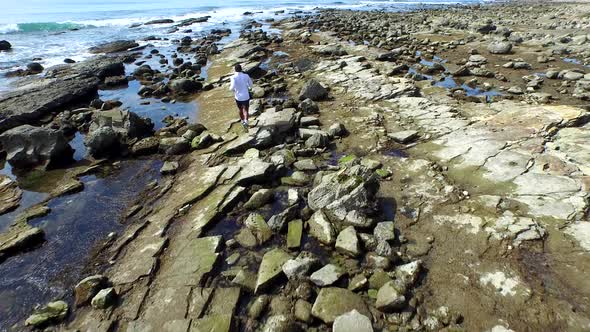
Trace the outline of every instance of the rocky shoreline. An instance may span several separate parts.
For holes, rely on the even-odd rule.
[[[590,284],[583,276],[590,266],[588,207],[588,105],[590,49],[590,4],[506,3],[429,9],[398,13],[327,10],[274,22],[248,22],[235,41],[219,45],[231,32],[220,29],[202,37],[178,39],[169,53],[149,45],[138,49],[134,41],[120,41],[95,48],[95,53],[109,53],[84,62],[47,69],[44,78],[24,78],[15,91],[0,98],[0,141],[12,168],[46,170],[68,167],[68,175],[45,201],[84,189],[79,179],[123,158],[162,159],[162,180],[147,186],[142,198],[124,214],[125,231],[100,243],[100,260],[108,266],[82,277],[68,298],[56,299],[12,329],[41,328],[78,331],[377,331],[462,331],[584,330],[590,327]],[[96,99],[99,90],[124,86],[139,82],[135,93],[147,103],[173,104],[194,100],[200,105],[196,124],[174,113],[155,122],[125,109],[121,101]],[[43,230],[27,222],[50,212],[42,202],[24,211],[0,238],[0,260],[41,245]],[[240,62],[255,81],[251,110],[252,126],[247,132],[238,124],[227,82],[233,63]],[[17,208],[22,194],[17,182],[5,176],[0,183],[1,213]],[[81,132],[90,163],[75,162],[69,137]],[[281,31],[280,35],[259,29],[263,24]]]

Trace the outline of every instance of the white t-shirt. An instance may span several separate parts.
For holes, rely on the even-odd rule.
[[[230,78],[230,90],[234,92],[235,99],[238,101],[246,101],[250,99],[249,91],[248,89],[254,85],[250,77],[246,74],[242,72],[237,72]]]

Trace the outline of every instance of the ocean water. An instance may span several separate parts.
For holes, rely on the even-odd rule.
[[[213,28],[226,27],[238,30],[241,23],[250,19],[281,18],[296,10],[311,11],[317,8],[342,8],[363,10],[376,9],[399,11],[427,5],[441,5],[465,2],[475,2],[476,0],[374,1],[342,0],[198,0],[194,1],[178,0],[111,0],[95,1],[73,0],[0,0],[0,40],[7,40],[14,46],[11,52],[0,52],[0,91],[8,89],[4,73],[20,68],[33,61],[39,62],[46,67],[62,63],[66,57],[78,61],[91,56],[87,51],[89,47],[105,42],[121,39],[131,39],[140,40],[151,35],[173,39],[188,35],[182,30],[191,29],[194,34],[203,33]],[[133,24],[146,22],[154,19],[169,18],[175,20],[211,15],[210,21],[182,28],[178,33],[166,33],[173,24],[160,24],[128,28]],[[255,12],[253,16],[243,16],[246,11]],[[285,10],[284,14],[276,14],[281,10]]]

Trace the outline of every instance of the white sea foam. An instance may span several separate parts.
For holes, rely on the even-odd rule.
[[[1,25],[0,26],[0,34],[5,34],[19,31],[19,28],[17,24],[3,24]]]

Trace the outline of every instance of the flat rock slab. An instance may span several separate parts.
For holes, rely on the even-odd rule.
[[[388,136],[398,143],[405,144],[409,143],[414,140],[418,137],[418,132],[414,130],[404,130],[406,131],[401,131],[388,134]]]
[[[3,175],[0,175],[0,215],[16,208],[19,206],[22,195],[22,191],[18,187],[16,183],[7,176]]]
[[[255,292],[257,293],[261,290],[266,287],[274,280],[282,274],[282,267],[285,262],[292,258],[291,255],[282,250],[278,248],[276,248],[264,254],[262,261],[259,268],[258,275]]]
[[[74,77],[44,80],[36,84],[28,85],[8,93],[0,98],[0,133],[12,128],[37,121],[42,117],[69,104],[88,98],[97,92],[99,81],[97,77],[74,76]]]
[[[327,324],[333,323],[337,317],[349,312],[353,310],[357,310],[361,314],[367,317],[372,317],[366,304],[362,297],[346,289],[340,288],[332,287],[330,288],[322,288],[317,297],[312,308],[312,315],[320,319]]]

